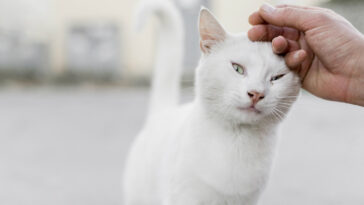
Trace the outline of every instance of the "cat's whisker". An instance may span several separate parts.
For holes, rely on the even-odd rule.
[[[291,107],[292,103],[279,103],[278,102],[277,107],[280,106]]]
[[[272,111],[273,116],[279,121],[283,120],[282,119],[279,114],[274,108]]]
[[[291,103],[295,102],[295,100],[290,100],[292,101],[277,101],[267,102],[266,104],[272,105],[279,104],[293,104]]]
[[[291,96],[279,97],[279,96],[275,98],[282,99],[289,99],[296,98],[299,96]]]
[[[290,105],[295,101],[280,101],[282,102],[278,102],[278,104],[286,104]]]
[[[277,109],[283,110],[282,109],[286,111],[287,111],[291,108],[290,107],[284,106],[277,106]]]
[[[285,116],[285,112],[283,112],[280,108],[279,110],[277,106],[276,108],[276,112],[277,111],[283,116]]]
[[[285,115],[285,113],[279,109],[278,108],[274,108],[274,112],[275,110],[279,115],[281,118],[281,120],[283,120]]]
[[[268,107],[274,107],[282,105],[287,107],[291,107],[292,105],[292,103],[290,102],[278,102],[276,103],[270,103],[265,105]]]
[[[296,95],[295,94],[293,95],[284,95],[283,97],[279,96],[276,97],[279,97],[283,98],[288,97],[298,97],[299,95],[300,94]]]
[[[284,103],[290,103],[291,104],[297,100],[294,99],[292,100],[282,100],[272,101],[272,103],[277,103],[275,104]]]

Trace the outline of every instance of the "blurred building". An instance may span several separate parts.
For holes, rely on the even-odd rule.
[[[155,43],[158,26],[155,19],[151,19],[146,28],[140,33],[136,33],[133,28],[133,20],[134,10],[139,1],[130,0],[0,0],[0,72],[17,74],[27,76],[47,77],[68,76],[102,76],[117,79],[131,80],[140,79],[147,79],[151,72],[153,61]],[[229,31],[236,32],[246,31],[249,27],[248,16],[266,1],[262,0],[175,0],[185,19],[186,35],[186,46],[185,69],[186,73],[191,73],[196,66],[199,55],[197,24],[197,16],[201,5],[208,7],[212,10]],[[286,3],[310,5],[317,4],[320,0],[270,0],[272,4]]]

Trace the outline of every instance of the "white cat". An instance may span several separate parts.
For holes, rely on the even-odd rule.
[[[202,57],[196,70],[195,87],[195,99],[190,103],[178,106],[179,80],[183,49],[183,33],[181,17],[174,5],[168,1],[153,1],[143,6],[142,12],[145,16],[150,12],[157,14],[162,24],[159,42],[155,75],[153,81],[150,111],[146,123],[133,145],[128,158],[124,178],[124,195],[125,205],[247,205],[257,204],[258,199],[266,183],[269,174],[275,147],[277,126],[286,114],[299,93],[300,87],[299,77],[287,68],[283,59],[272,52],[271,43],[251,42],[245,34],[235,34],[227,33],[210,12],[206,8],[201,9],[199,23]]]

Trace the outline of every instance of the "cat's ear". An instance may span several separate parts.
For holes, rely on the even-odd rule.
[[[212,47],[218,43],[224,41],[226,37],[226,33],[224,29],[213,15],[209,10],[205,8],[201,8],[200,12],[199,21],[200,44],[201,51],[205,53],[209,53],[210,52]]]

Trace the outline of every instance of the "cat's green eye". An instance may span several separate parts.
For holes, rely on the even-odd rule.
[[[271,79],[271,81],[275,81],[280,79],[286,74],[281,74],[279,75],[273,76]]]
[[[244,72],[244,68],[240,65],[235,63],[232,63],[232,65],[235,71],[242,75],[243,75],[245,71]]]

